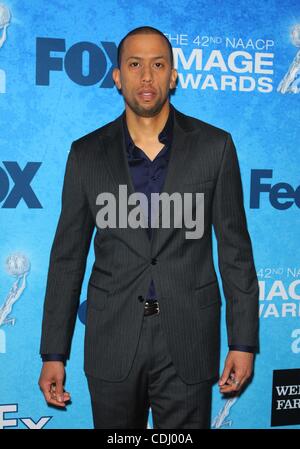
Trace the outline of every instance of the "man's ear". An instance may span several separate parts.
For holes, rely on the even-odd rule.
[[[120,72],[119,68],[114,68],[112,73],[112,77],[117,88],[118,89],[120,90],[121,88],[120,76]]]
[[[172,69],[171,77],[170,82],[170,89],[172,89],[176,88],[176,83],[178,75],[178,73],[176,69]]]

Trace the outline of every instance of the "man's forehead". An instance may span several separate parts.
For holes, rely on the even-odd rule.
[[[152,60],[165,59],[167,58],[167,54],[161,55],[157,55],[147,54],[142,55],[135,53],[136,54],[132,54],[128,53],[130,54],[126,55],[126,61],[130,59],[135,59],[139,60],[148,59]]]
[[[129,36],[124,42],[123,50],[129,57],[129,54],[133,54],[137,56],[143,57],[143,55],[147,55],[148,58],[152,53],[152,57],[162,56],[166,56],[169,52],[167,43],[162,36],[155,34],[139,34],[137,35]]]

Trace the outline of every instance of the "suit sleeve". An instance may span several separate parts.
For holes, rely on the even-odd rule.
[[[225,145],[213,199],[213,205],[212,220],[217,240],[218,250],[218,262],[226,304],[226,321],[228,346],[249,346],[258,348],[259,343],[258,339],[259,317],[258,313],[259,299],[259,290],[250,237],[248,232],[243,200],[243,192],[239,165],[235,147],[230,134],[228,134]]]
[[[62,354],[41,354],[41,357],[43,362],[52,361],[60,361],[66,364],[66,356]]]
[[[44,303],[40,349],[40,354],[62,354],[69,358],[72,337],[74,330],[82,285],[91,239],[95,225],[81,181],[79,166],[76,153],[76,148],[73,143],[68,156],[65,170],[61,201],[61,210],[51,250]]]

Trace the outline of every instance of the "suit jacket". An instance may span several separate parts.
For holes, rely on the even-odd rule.
[[[183,114],[175,108],[173,142],[163,192],[204,193],[204,233],[201,239],[185,239],[187,228],[176,228],[172,222],[169,228],[153,228],[151,241],[145,228],[98,228],[96,217],[99,207],[96,203],[97,194],[104,192],[113,192],[118,202],[119,184],[128,185],[128,195],[134,192],[126,155],[122,123],[122,116],[87,135],[73,142],[66,165],[62,195],[62,207],[50,255],[44,307],[40,353],[70,354],[71,344],[91,239],[95,229],[94,246],[95,258],[87,289],[87,315],[84,346],[84,368],[85,374],[112,381],[120,381],[126,378],[135,356],[143,319],[144,301],[151,279],[154,280],[160,305],[161,323],[171,357],[179,375],[185,383],[195,383],[219,376],[221,295],[212,256],[212,227],[215,231],[218,247],[218,262],[226,304],[226,325],[229,345],[258,346],[258,284],[244,208],[242,184],[236,151],[230,133]]]

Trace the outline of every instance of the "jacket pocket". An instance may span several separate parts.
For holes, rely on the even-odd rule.
[[[109,292],[97,286],[90,282],[88,283],[87,294],[87,307],[99,310],[103,310],[105,308],[106,302],[107,297]]]
[[[218,303],[221,305],[221,298],[219,286],[217,280],[216,280],[209,282],[200,286],[196,287],[194,291],[195,298],[197,302],[197,306],[200,308],[205,308]]]

